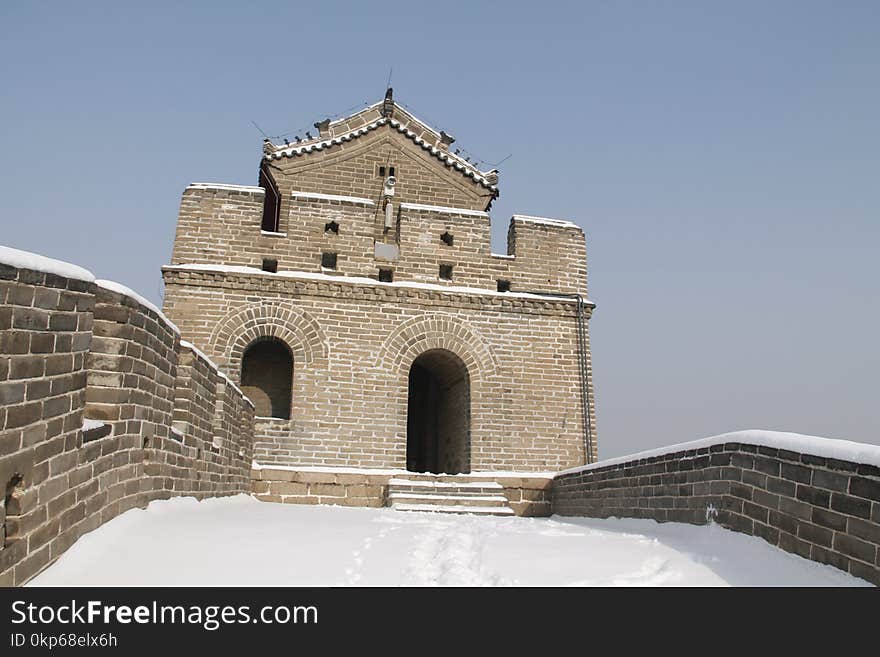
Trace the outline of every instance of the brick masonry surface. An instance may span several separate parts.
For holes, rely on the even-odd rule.
[[[642,518],[704,525],[711,519],[727,528],[762,538],[774,546],[815,561],[829,564],[880,586],[880,467],[742,443],[726,443],[689,451],[679,452],[558,475],[553,482],[553,513],[569,516]]]
[[[260,230],[264,192],[258,188],[229,189],[221,186],[190,186],[183,192],[171,264],[226,265],[261,268],[264,259],[276,259],[278,270],[322,273],[322,253],[337,253],[337,274],[378,279],[379,268],[392,270],[394,279],[448,286],[469,286],[496,292],[498,279],[509,281],[512,292],[586,293],[586,255],[584,233],[574,224],[547,224],[514,215],[509,224],[507,254],[491,254],[489,216],[485,213],[470,213],[465,209],[396,205],[394,229],[387,233],[375,230],[373,213],[382,203],[366,205],[342,199],[291,196],[286,200],[279,234]],[[387,243],[399,250],[394,258],[377,256],[375,244]],[[450,282],[439,278],[439,264],[453,265],[453,278]],[[446,232],[453,236],[452,246],[440,239]],[[338,232],[325,230],[332,221],[338,225]],[[428,202],[420,196],[410,199],[419,205]]]
[[[460,356],[470,376],[470,453],[472,470],[554,471],[586,462],[581,408],[575,304],[564,300],[524,299],[355,283],[344,280],[317,281],[260,274],[166,270],[166,311],[186,337],[201,347],[234,381],[239,382],[245,347],[264,336],[282,340],[294,354],[291,419],[258,418],[255,457],[261,464],[406,468],[407,376],[412,362],[423,352],[441,347]]]
[[[404,471],[392,473],[380,471],[376,474],[344,472],[277,469],[270,467],[252,470],[254,496],[261,500],[269,502],[301,504],[329,504],[343,506],[386,507],[389,480],[395,477],[405,477],[411,474]],[[519,516],[549,516],[551,512],[551,490],[552,478],[548,476],[478,475],[470,476],[440,476],[435,479],[442,482],[493,481],[500,484],[511,508]]]
[[[202,497],[251,492],[264,501],[367,506],[385,506],[389,478],[404,471],[362,473],[266,468],[251,470],[255,427],[271,438],[273,419],[255,420],[253,406],[202,352],[181,341],[174,325],[133,296],[99,284],[0,264],[0,480],[3,484],[0,585],[20,585],[60,556],[77,538],[126,510],[178,494]],[[730,529],[757,536],[783,549],[844,570],[876,584],[880,582],[880,467],[742,443],[721,444],[548,477],[510,474],[488,477],[501,484],[512,508],[520,515],[620,516],[702,524],[711,519]],[[401,290],[356,292],[349,285],[267,279],[271,289],[375,302],[385,294],[412,294]],[[301,362],[326,359],[329,351],[315,324],[290,322]],[[434,340],[456,334],[456,324],[439,322],[396,334],[400,344],[420,345],[435,330]],[[253,329],[291,316],[292,309],[275,316],[262,304],[243,322]],[[518,308],[520,313],[567,317],[568,307],[546,301]],[[443,303],[442,294],[418,291],[409,303]],[[493,362],[477,348],[470,354],[470,365]],[[391,362],[406,362],[398,349],[379,351]],[[477,345],[467,334],[459,334],[462,344]],[[268,458],[275,447],[257,442]],[[509,300],[501,299],[493,311],[501,313]],[[284,446],[286,426],[277,443]],[[453,302],[462,307],[467,295]]]
[[[253,406],[198,351],[182,346],[175,326],[131,296],[105,288],[96,283],[0,264],[0,482],[4,487],[0,505],[0,585],[20,585],[59,557],[77,538],[128,509],[145,506],[152,500],[181,495],[201,497],[249,492],[252,455]]]
[[[390,99],[318,128],[322,143],[310,138],[311,147],[267,145],[260,172],[274,181],[280,208],[277,230],[262,230],[265,198],[276,198],[272,184],[264,188],[195,182],[183,191],[171,264],[163,268],[165,287],[164,311],[190,341],[206,353],[233,380],[240,383],[245,352],[258,341],[270,338],[284,343],[294,358],[289,406],[257,420],[255,458],[263,465],[407,468],[408,375],[413,362],[426,351],[446,350],[467,368],[469,398],[446,399],[457,412],[456,440],[466,444],[451,461],[450,471],[552,471],[593,461],[598,449],[588,326],[593,304],[580,305],[573,297],[587,295],[586,242],[582,229],[570,222],[515,215],[509,223],[507,254],[491,254],[489,206],[496,194],[497,171],[475,177],[472,163],[448,164],[448,138],[426,126]],[[263,415],[281,386],[267,384],[264,391],[248,388]],[[394,196],[385,197],[387,176],[394,167]],[[335,267],[323,266],[325,254],[335,254]]]

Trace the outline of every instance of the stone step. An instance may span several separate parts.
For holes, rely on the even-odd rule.
[[[508,507],[507,497],[501,496],[447,495],[434,494],[402,493],[393,492],[389,494],[388,499],[392,506],[398,504],[425,504],[463,506]]]
[[[502,486],[496,482],[470,479],[465,480],[445,481],[436,477],[407,477],[394,477],[389,481],[388,492],[388,503],[393,509],[405,511],[427,511],[458,514],[469,513],[484,515],[514,515],[513,510],[510,506]]]
[[[477,491],[470,489],[461,490],[457,489],[445,489],[445,490],[412,488],[402,487],[388,487],[388,494],[411,495],[426,495],[434,497],[453,496],[472,498],[479,498],[487,496],[503,496],[503,491],[495,491],[491,490]]]
[[[453,489],[448,490],[424,489],[412,489],[400,487],[388,488],[388,496],[395,496],[418,497],[422,498],[431,499],[452,497],[471,500],[478,499],[489,499],[500,498],[507,499],[501,491],[481,492],[470,491],[470,490],[461,491]]]
[[[418,512],[428,512],[454,514],[469,514],[482,515],[511,516],[515,514],[511,507],[450,505],[430,504],[393,504],[392,508],[399,511]]]
[[[481,480],[479,474],[466,474],[454,475],[444,474],[422,473],[406,473],[400,475],[400,478],[412,481],[436,481],[449,483],[452,482],[462,482],[467,483]]]
[[[489,481],[463,482],[450,482],[414,480],[394,478],[389,481],[389,492],[394,491],[424,492],[429,491],[442,491],[446,493],[458,493],[463,494],[467,493],[478,494],[500,494],[504,488],[498,483]]]
[[[454,497],[461,499],[483,499],[498,498],[507,499],[501,491],[481,491],[449,489],[442,490],[399,487],[389,487],[388,491],[388,495],[408,496],[423,497],[433,499],[437,498]]]

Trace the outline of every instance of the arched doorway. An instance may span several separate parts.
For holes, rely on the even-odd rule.
[[[408,391],[407,440],[407,469],[411,471],[456,474],[470,472],[470,384],[467,368],[458,356],[444,349],[434,349],[423,353],[414,361],[409,372]]]
[[[291,352],[285,343],[275,338],[262,338],[251,343],[245,350],[242,357],[241,380],[241,388],[254,404],[256,416],[269,417],[290,419],[293,370],[293,360]]]

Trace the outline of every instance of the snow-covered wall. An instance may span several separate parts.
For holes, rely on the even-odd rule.
[[[180,340],[179,331],[158,309],[131,290],[110,281],[100,281],[80,267],[4,247],[0,249],[0,484],[5,485],[0,503],[0,585],[20,585],[58,557],[83,534],[131,507],[142,507],[154,499],[183,495],[201,497],[249,492],[253,437],[253,406],[237,387],[230,383],[204,355]]]
[[[704,524],[712,520],[730,529],[763,538],[771,544],[809,559],[832,565],[880,586],[880,447],[802,435],[762,431],[747,431],[727,434],[564,471],[553,480],[553,511],[560,515],[596,517],[627,517]]]

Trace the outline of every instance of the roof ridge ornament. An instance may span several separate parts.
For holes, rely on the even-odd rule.
[[[393,94],[393,87],[388,87],[386,91],[385,97],[382,106],[381,112],[383,117],[387,117],[389,118],[393,116],[394,107]]]
[[[330,132],[329,127],[331,120],[328,118],[314,123],[314,127],[319,130],[319,137],[322,138],[329,136]]]
[[[453,136],[442,130],[440,132],[440,141],[439,146],[445,150],[447,150],[451,144],[455,142],[455,138]]]

